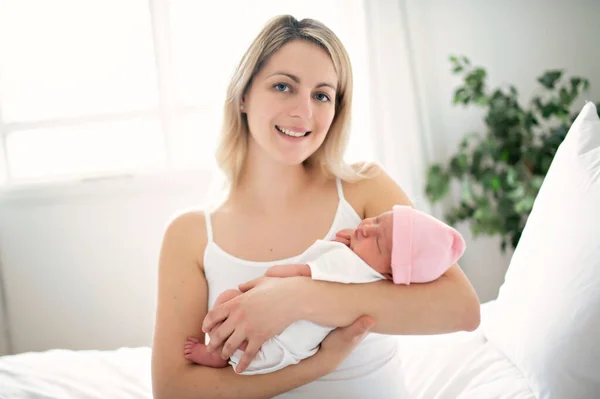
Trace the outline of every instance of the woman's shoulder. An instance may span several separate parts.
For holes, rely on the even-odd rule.
[[[167,231],[171,231],[173,230],[180,232],[202,231],[206,237],[205,224],[206,226],[206,213],[203,209],[191,208],[186,208],[175,212],[167,222]]]
[[[183,209],[171,216],[166,225],[163,238],[163,247],[167,246],[174,247],[183,255],[191,256],[195,258],[200,262],[208,240],[208,236],[206,226],[206,215],[204,211],[200,209]]]
[[[363,210],[362,217],[373,217],[391,209],[395,205],[412,205],[411,201],[403,190],[399,185],[379,163],[373,162],[359,162],[351,165],[352,168],[363,177],[353,182],[345,181],[343,183],[344,192],[349,202],[355,207]]]

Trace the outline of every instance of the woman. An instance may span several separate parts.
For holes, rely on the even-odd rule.
[[[160,256],[158,298],[152,362],[153,387],[155,398],[272,398],[400,398],[404,393],[395,334],[433,334],[475,329],[479,323],[479,300],[458,265],[453,265],[438,281],[401,287],[388,281],[354,285],[314,281],[305,277],[281,278],[260,277],[274,264],[302,263],[303,255],[316,239],[332,239],[337,231],[358,226],[362,219],[390,210],[394,204],[411,204],[402,189],[377,165],[344,165],[343,155],[348,136],[352,91],[352,77],[349,59],[339,39],[321,23],[307,19],[299,21],[288,15],[271,19],[247,51],[229,85],[223,130],[217,158],[230,183],[227,199],[214,211],[186,212],[172,220],[165,233]],[[324,340],[318,353],[300,363],[266,375],[240,376],[230,367],[217,369],[191,364],[183,358],[183,345],[189,335],[204,338],[203,332],[210,332],[209,348],[227,358],[243,343],[247,348],[237,371],[243,371],[265,340],[277,334],[298,319],[338,327]],[[215,299],[222,291],[237,287],[245,293],[214,308]]]

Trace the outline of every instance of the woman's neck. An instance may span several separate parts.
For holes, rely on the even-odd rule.
[[[248,154],[237,186],[232,188],[228,203],[243,205],[243,209],[252,209],[263,213],[276,213],[280,211],[285,211],[295,204],[299,204],[301,199],[305,196],[310,187],[315,184],[321,174],[315,172],[314,168],[309,168],[302,165],[284,165],[273,160],[267,156],[254,156]]]

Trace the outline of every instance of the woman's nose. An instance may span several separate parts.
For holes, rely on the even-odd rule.
[[[312,105],[311,99],[309,95],[299,94],[294,100],[293,107],[291,111],[291,116],[299,117],[303,119],[310,120],[312,117],[312,109],[313,103]]]

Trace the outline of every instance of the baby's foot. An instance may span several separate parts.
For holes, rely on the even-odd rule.
[[[198,364],[213,367],[226,367],[228,364],[228,360],[223,360],[218,353],[212,353],[207,351],[205,344],[201,343],[199,339],[195,337],[188,337],[184,345],[184,358]]]

